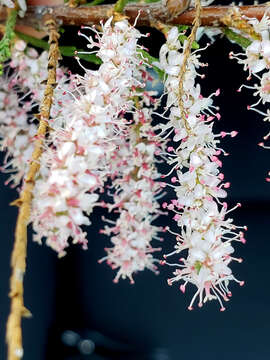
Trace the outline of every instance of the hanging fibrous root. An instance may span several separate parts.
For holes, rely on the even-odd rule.
[[[19,211],[15,233],[15,242],[12,254],[11,265],[12,269],[12,273],[10,281],[10,287],[11,309],[7,324],[7,332],[6,339],[8,347],[8,360],[17,360],[23,357],[21,320],[22,316],[31,316],[30,312],[24,307],[23,294],[23,277],[25,272],[26,264],[27,236],[27,226],[29,222],[31,209],[32,195],[33,188],[35,183],[35,179],[40,167],[39,162],[43,149],[43,145],[48,129],[48,123],[51,107],[53,100],[54,89],[56,85],[56,70],[58,63],[59,56],[58,41],[59,36],[56,23],[54,19],[49,16],[45,18],[45,23],[49,36],[48,74],[47,82],[40,108],[40,114],[38,115],[39,123],[34,149],[28,172],[25,178],[22,190],[19,199],[12,204],[19,206]]]

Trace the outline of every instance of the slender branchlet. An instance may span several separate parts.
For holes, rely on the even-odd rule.
[[[23,294],[23,277],[25,272],[26,266],[27,236],[27,226],[29,222],[31,209],[32,195],[33,188],[35,183],[35,179],[40,167],[39,160],[43,150],[43,145],[46,134],[48,130],[48,123],[53,97],[54,90],[56,83],[56,70],[59,58],[58,41],[59,35],[57,31],[57,26],[53,18],[48,18],[44,21],[48,31],[49,37],[48,76],[47,82],[40,109],[38,130],[36,136],[35,146],[29,168],[24,180],[24,184],[19,199],[12,204],[19,206],[19,211],[15,233],[15,241],[11,261],[12,274],[10,281],[10,287],[11,309],[7,324],[7,332],[6,339],[8,347],[8,360],[19,360],[23,355],[21,320],[22,316],[29,316],[30,312],[24,307]]]

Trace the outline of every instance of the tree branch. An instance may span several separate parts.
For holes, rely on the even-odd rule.
[[[33,28],[41,29],[42,12],[50,11],[50,14],[64,25],[88,25],[97,24],[102,20],[107,20],[109,12],[113,7],[113,5],[101,5],[88,7],[84,6],[73,8],[65,6],[50,7],[32,6],[28,7],[27,13],[24,18],[17,22],[35,27]],[[165,6],[158,2],[159,3],[143,4],[142,3],[128,4],[125,8],[123,14],[129,17],[132,24],[140,11],[140,15],[137,24],[140,26],[151,26],[152,22],[159,21],[166,24],[176,24],[191,25],[195,16],[195,9],[190,9],[172,19],[172,17]],[[221,20],[227,13],[231,6],[211,6],[202,9],[201,20],[201,26],[219,26],[223,25]],[[263,5],[239,6],[242,14],[249,17],[255,17],[260,20],[267,9],[267,3]],[[6,19],[6,10],[2,9],[0,12],[0,21]]]

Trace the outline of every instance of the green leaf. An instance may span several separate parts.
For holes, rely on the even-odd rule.
[[[0,42],[0,75],[2,74],[2,70],[3,68],[2,64],[11,57],[11,52],[10,47],[11,43],[15,36],[14,30],[16,22],[17,16],[17,10],[15,9],[10,11],[6,21],[5,28],[5,32]]]
[[[159,1],[161,0],[144,0],[145,3],[154,3]]]
[[[200,46],[198,42],[194,41],[192,43],[192,49],[196,49],[195,50],[200,48]]]
[[[45,50],[49,50],[49,46],[48,42],[44,41],[45,40],[38,39],[29,35],[27,35],[23,33],[16,31],[15,32],[15,33],[19,38],[32,45],[36,47],[41,48]]]
[[[117,1],[114,6],[114,11],[118,13],[122,13],[128,1],[129,0],[117,0]]]
[[[72,57],[77,56],[82,59],[95,64],[101,64],[102,62],[100,58],[99,58],[94,54],[80,54],[79,51],[83,52],[83,50],[78,49],[77,50],[75,46],[60,46],[59,49],[61,53],[62,56]],[[36,47],[41,48],[45,50],[49,50],[49,45],[46,41],[39,39],[33,37],[16,31],[16,35],[26,42]],[[74,53],[77,51],[77,54]]]
[[[156,58],[150,55],[149,53],[142,49],[139,49],[138,51],[144,59],[146,59],[149,65],[157,73],[160,78],[160,79],[164,80],[164,78],[165,74],[163,70],[162,70],[158,67],[154,65],[153,66],[153,62],[158,62],[160,61]]]
[[[178,25],[177,27],[179,32],[181,33],[187,30],[189,27],[188,25]]]
[[[187,40],[188,37],[185,35],[180,34],[178,38],[181,43],[183,44],[185,40]],[[192,49],[199,49],[200,47],[200,45],[195,41],[193,41],[192,44]]]
[[[62,55],[65,56],[71,57],[76,56],[80,57],[79,58],[87,61],[98,65],[102,63],[102,60],[94,54],[80,54],[80,52],[84,52],[84,50],[80,49],[76,49],[76,47],[74,46],[60,46],[59,48]]]
[[[84,4],[83,6],[94,6],[104,3],[105,0],[94,0],[89,3]]]
[[[242,36],[230,29],[226,27],[226,28],[223,29],[223,32],[225,35],[229,40],[234,42],[241,46],[241,47],[245,49],[251,44],[251,40]]]

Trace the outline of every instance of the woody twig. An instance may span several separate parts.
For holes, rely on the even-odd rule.
[[[137,3],[129,4],[124,9],[123,14],[129,18],[132,24],[140,11],[140,16],[137,23],[140,26],[151,26],[152,21],[158,21],[167,24],[173,24],[192,25],[196,12],[194,8],[186,10],[178,15],[172,17],[166,6],[159,2],[150,4]],[[87,7],[83,6],[74,8],[66,6],[51,7],[50,9],[53,16],[64,25],[77,25],[75,26],[97,24],[102,20],[106,20],[114,5],[99,5]],[[209,7],[204,7],[201,12],[201,26],[224,26],[222,20],[232,6],[211,6]],[[30,25],[36,28],[40,28],[40,15],[47,7],[33,6],[29,6],[24,18],[18,21],[26,25]],[[265,12],[268,4],[245,6],[239,6],[242,15],[249,17],[255,17],[260,20]],[[6,19],[6,10],[2,9],[0,12],[0,21]],[[181,10],[183,7],[183,0],[178,3]],[[174,12],[177,13],[177,8]]]

